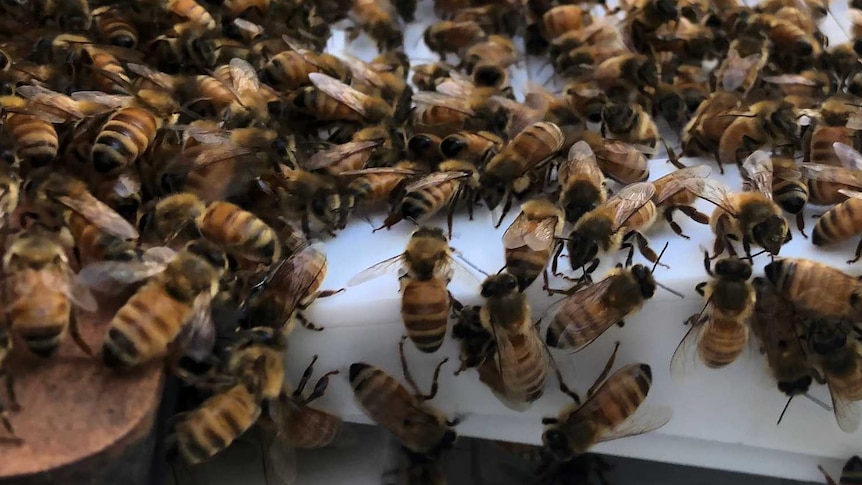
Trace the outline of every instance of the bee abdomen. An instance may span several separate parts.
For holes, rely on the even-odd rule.
[[[402,215],[406,218],[417,220],[433,216],[435,214],[447,204],[454,193],[455,183],[445,183],[440,185],[427,188],[419,191],[406,194],[402,203]]]
[[[420,351],[430,353],[439,349],[443,342],[447,328],[449,304],[448,292],[444,281],[434,279],[429,281],[410,280],[403,288],[402,305],[401,313],[409,337]]]
[[[206,461],[226,448],[254,424],[260,413],[260,407],[255,398],[244,385],[236,385],[223,393],[215,395],[207,400],[197,409],[191,412],[177,427],[179,450],[186,461],[192,465]]]
[[[21,158],[29,161],[36,166],[43,166],[48,164],[56,158],[59,144],[57,132],[52,124],[36,116],[24,114],[13,114],[7,118],[7,125],[11,136],[17,144],[17,153]]]
[[[720,368],[732,363],[742,353],[748,340],[749,328],[736,320],[724,320],[718,319],[712,321],[708,330],[701,338],[698,348],[699,355],[704,364],[711,368]]]
[[[838,243],[846,240],[862,231],[862,200],[851,198],[827,211],[816,223],[812,235],[812,243],[819,246]]]
[[[257,260],[268,261],[276,260],[280,255],[280,246],[275,232],[264,222],[252,213],[241,209],[233,204],[225,202],[213,202],[207,209],[197,222],[203,236],[218,244],[237,251],[243,255]]]
[[[158,123],[154,116],[147,110],[132,107],[130,108],[122,108],[112,115],[98,135],[92,149],[92,160],[97,171],[102,172],[110,172],[118,168],[131,164],[149,145],[155,137],[158,127]]]
[[[608,427],[614,427],[625,420],[636,412],[641,403],[645,400],[652,383],[652,375],[650,365],[640,364],[632,374],[616,374],[612,377],[614,385],[608,389],[608,395],[596,413],[596,420]]]
[[[505,256],[506,271],[515,276],[518,280],[520,289],[523,290],[535,281],[544,269],[548,261],[551,252],[547,250],[539,251],[534,251],[525,247],[513,249],[506,249]]]

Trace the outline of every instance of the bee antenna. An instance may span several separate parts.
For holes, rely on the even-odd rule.
[[[755,254],[747,256],[743,258],[740,259],[744,260],[748,260],[753,263],[753,258],[754,258],[758,256],[767,252],[766,249],[764,249]]]
[[[463,262],[471,268],[487,277],[491,276],[487,272],[478,267],[468,260],[459,252],[453,250],[456,256]]]
[[[657,286],[682,299],[684,299],[684,295],[677,291],[667,286],[660,283],[660,282],[657,281],[655,282]]]
[[[782,420],[789,406],[789,405],[795,396],[796,395],[791,395],[787,401],[787,402],[784,407],[776,424],[776,426],[780,425],[780,423]]]
[[[805,397],[811,401],[824,409],[829,412],[833,412],[833,408],[824,402],[806,392],[806,393],[801,394]]]
[[[669,243],[667,241],[655,262],[651,270],[651,273],[654,273],[663,255],[668,247]]]

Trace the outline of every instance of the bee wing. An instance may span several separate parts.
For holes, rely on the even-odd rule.
[[[557,221],[557,217],[552,217],[537,221],[531,220],[522,212],[509,227],[504,234],[503,241],[506,249],[512,249],[524,246],[528,246],[532,251],[540,251],[549,249],[553,245]]]
[[[708,313],[710,309],[705,309],[703,313],[695,322],[691,323],[689,328],[686,333],[677,346],[673,354],[670,365],[670,373],[673,380],[680,381],[683,379],[689,369],[697,366],[698,344],[701,335],[704,329],[709,323]]]
[[[782,74],[784,75],[768,76],[764,76],[763,80],[772,84],[787,85],[819,86],[819,83],[802,75],[794,74]]]
[[[834,391],[834,386],[829,383],[829,378],[827,375],[827,381],[833,405],[834,414],[838,425],[841,430],[848,433],[853,433],[858,429],[862,418],[862,412],[858,403],[845,398],[838,393]]]
[[[439,93],[455,97],[469,97],[475,92],[475,86],[472,81],[468,78],[455,72],[453,72],[448,79],[445,80],[438,84],[435,89]]]
[[[794,164],[792,167],[783,165],[777,166],[773,166],[773,178],[788,181],[794,181],[798,180],[802,177],[800,169]]]
[[[657,195],[657,204],[659,204],[683,190],[687,190],[689,184],[697,184],[699,180],[703,180],[709,176],[711,172],[711,168],[706,165],[699,165],[681,169],[664,176],[656,181],[656,185],[661,185],[661,190]]]
[[[833,147],[834,151],[844,167],[855,170],[862,170],[862,153],[850,146],[840,142],[834,142]]]
[[[176,131],[181,132],[186,135],[201,143],[208,144],[216,144],[229,142],[231,135],[230,131],[218,128],[205,128],[189,125],[173,125],[166,128],[172,131]]]
[[[376,141],[361,141],[359,142],[349,142],[338,145],[330,149],[317,152],[309,159],[305,165],[306,170],[315,170],[324,168],[333,165],[346,158],[362,151],[368,150],[379,145],[382,142]]]
[[[63,274],[46,271],[42,272],[43,277],[48,287],[57,287],[67,296],[74,305],[83,310],[90,313],[95,312],[98,308],[97,301],[88,287],[82,284],[80,280],[77,276],[70,268],[66,268]]]
[[[767,152],[763,150],[757,150],[746,158],[741,167],[744,179],[743,190],[760,192],[772,199],[772,187],[773,167],[771,155]]]
[[[446,172],[435,172],[425,176],[405,187],[405,192],[411,192],[420,190],[426,187],[437,185],[452,180],[464,178],[471,174],[467,172],[448,171]]]
[[[647,166],[647,159],[643,152],[636,149],[633,145],[623,142],[615,140],[605,140],[601,151],[606,152],[601,155],[597,154],[597,159],[601,156],[603,164],[604,163],[620,166],[624,168],[642,169]],[[619,156],[608,157],[608,154],[614,154]],[[636,156],[632,156],[633,152]],[[612,173],[615,171],[607,171]]]
[[[126,220],[110,207],[87,192],[77,197],[72,197],[61,195],[55,195],[54,198],[61,203],[84,217],[102,230],[125,240],[136,240],[139,236],[138,231]]]
[[[316,87],[329,96],[347,106],[361,115],[365,116],[365,102],[369,97],[363,93],[332,77],[321,73],[315,72],[308,75],[309,79]]]
[[[606,203],[615,205],[614,230],[617,230],[624,225],[627,220],[649,201],[650,201],[655,193],[655,187],[652,183],[646,182],[631,184],[627,186],[606,202]]]
[[[858,199],[862,199],[862,192],[852,190],[844,189],[839,189],[838,192],[848,197]]]
[[[734,47],[728,51],[727,57],[719,70],[719,75],[720,83],[724,91],[734,91],[743,86],[749,74],[754,70],[758,70],[765,64],[766,60],[760,53],[753,54],[743,58],[739,54]]]
[[[297,480],[297,464],[296,451],[294,447],[290,445],[285,434],[269,429],[265,430],[266,427],[260,427],[264,435],[262,441],[264,468],[264,475],[267,481],[266,485],[294,485]]]
[[[686,184],[686,188],[691,191],[697,196],[721,208],[730,214],[735,216],[736,212],[733,207],[728,198],[729,194],[726,187],[718,181],[711,179],[691,179]]]
[[[579,141],[572,146],[568,153],[567,159],[560,164],[558,168],[558,177],[562,182],[575,175],[581,174],[586,176],[589,180],[596,181],[604,181],[604,176],[599,166],[594,153],[590,146],[585,141]]]
[[[377,88],[382,88],[386,87],[386,84],[380,76],[376,69],[367,63],[352,56],[346,55],[340,59],[349,69],[353,77],[361,80]]]
[[[86,117],[86,113],[81,110],[77,103],[73,98],[40,86],[32,85],[22,85],[15,89],[16,93],[28,99],[27,110],[30,113],[40,117],[45,120],[54,123],[60,123],[69,121],[75,119],[82,119]]]
[[[507,229],[503,236],[504,249],[512,249],[521,247],[526,245],[525,239],[527,234],[532,231],[534,227],[527,215],[523,212],[521,212]]]
[[[257,74],[254,68],[249,62],[239,58],[232,58],[229,63],[229,71],[233,88],[236,92],[241,94],[258,92],[260,88],[260,82]]]
[[[445,107],[471,116],[475,115],[469,104],[469,100],[465,98],[459,98],[436,92],[425,91],[421,91],[413,94],[412,100],[418,105],[425,105]]]
[[[166,263],[142,261],[100,261],[88,265],[81,269],[77,276],[83,284],[100,293],[107,294],[117,294],[125,289],[129,285],[149,278],[164,271]]]
[[[113,108],[117,108],[128,105],[133,98],[128,95],[110,94],[99,91],[78,91],[71,94],[71,98],[76,101],[87,101]]]
[[[561,334],[557,339],[561,344],[569,339],[562,338],[562,333],[573,337],[574,342],[583,342],[583,344],[575,347],[557,346],[574,353],[585,348],[609,328],[616,323],[611,307],[601,302],[615,278],[607,277],[602,280],[586,287],[567,297],[552,304],[543,316],[542,320],[551,320],[552,326],[557,314],[571,307],[580,309],[596,304],[601,310],[595,317],[589,320],[573,319],[562,329]],[[549,326],[548,332],[552,331]]]
[[[672,409],[668,406],[640,406],[635,413],[615,428],[607,429],[600,433],[599,442],[604,442],[647,433],[662,427],[669,422],[672,417]]]
[[[808,179],[841,184],[856,187],[862,189],[862,171],[859,171],[837,166],[822,164],[814,164],[806,163],[799,167],[801,174]]]
[[[181,334],[177,337],[181,345],[185,350],[185,355],[198,362],[202,362],[212,353],[216,339],[216,328],[212,318],[211,307],[212,295],[206,292],[197,296],[193,303],[191,314],[183,327]]]
[[[367,168],[359,170],[351,170],[340,172],[338,176],[358,176],[370,174],[383,174],[406,175],[415,175],[420,173],[414,170],[390,167],[375,167],[371,168]]]
[[[352,277],[347,284],[348,287],[356,286],[381,276],[393,270],[403,263],[403,253],[402,253],[375,264],[369,267]]]

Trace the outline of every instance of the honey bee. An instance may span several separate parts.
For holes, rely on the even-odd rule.
[[[420,351],[431,353],[440,348],[445,337],[451,300],[447,286],[457,270],[459,275],[474,278],[452,258],[452,251],[443,230],[431,227],[420,227],[412,235],[404,252],[374,265],[356,275],[348,282],[348,286],[355,286],[383,274],[389,270],[401,266],[402,274],[399,279],[401,287],[402,299],[401,313],[408,336]]]
[[[390,0],[361,0],[354,3],[351,12],[358,26],[370,36],[376,43],[380,51],[387,51],[397,49],[403,45],[403,33],[398,23],[396,10]],[[353,40],[357,34],[351,34],[348,39]]]
[[[519,133],[504,146],[499,153],[490,159],[480,180],[482,197],[490,209],[495,209],[505,197],[506,201],[501,216],[495,227],[499,226],[511,206],[513,198],[526,192],[531,184],[529,177],[530,173],[540,167],[557,153],[563,145],[563,133],[556,124],[548,122],[536,122]]]
[[[438,84],[449,78],[451,73],[456,71],[456,67],[447,64],[443,62],[439,62],[431,64],[419,64],[413,66],[413,70],[412,83],[421,91],[435,91]]]
[[[785,98],[789,101],[798,109],[812,109],[817,107],[820,101],[829,94],[829,87],[832,79],[824,72],[817,70],[807,70],[797,75],[790,74],[775,76],[765,76],[764,81],[778,86]]]
[[[794,309],[792,303],[785,297],[766,279],[758,277],[752,281],[756,294],[754,312],[750,324],[754,335],[760,340],[762,353],[766,355],[767,362],[780,391],[790,397],[807,393],[813,378],[813,369],[797,333],[804,323],[802,318]]]
[[[462,200],[468,201],[468,212],[472,218],[473,195],[479,186],[479,173],[475,166],[469,163],[458,160],[446,160],[439,165],[439,170],[411,182],[404,187],[403,192],[389,212],[381,227],[375,229],[389,228],[402,220],[406,219],[419,223],[426,220],[447,206],[447,221],[450,237],[452,230],[452,220],[456,204]]]
[[[310,406],[312,402],[323,396],[328,386],[330,376],[340,374],[337,370],[328,372],[319,378],[316,382],[311,393],[304,397],[303,394],[313,372],[313,367],[318,358],[316,354],[309,365],[305,370],[295,390],[291,392],[285,388],[279,393],[273,418],[277,428],[284,433],[287,443],[297,448],[308,449],[320,448],[329,445],[336,437],[342,428],[342,420],[338,417],[329,413]]]
[[[716,70],[716,91],[739,92],[743,98],[755,87],[762,73],[763,69],[769,61],[769,45],[759,36],[739,36],[731,42],[726,56]]]
[[[493,86],[502,84],[500,80],[506,78],[506,69],[517,62],[518,54],[516,47],[511,39],[500,35],[490,35],[485,38],[474,43],[465,49],[461,57],[465,68],[468,73],[472,74],[477,84],[485,86]]]
[[[489,385],[499,381],[494,361],[491,357],[495,349],[494,337],[492,330],[484,327],[481,318],[481,306],[477,305],[465,307],[458,302],[453,301],[456,319],[452,329],[452,337],[459,341],[459,351],[460,368],[453,374],[457,376],[466,369],[475,367],[479,372],[481,381]]]
[[[608,58],[597,65],[594,71],[594,76],[597,84],[604,87],[605,91],[609,93],[626,92],[633,90],[642,90],[648,87],[654,88],[658,86],[659,76],[655,62],[646,56],[628,53]]]
[[[343,290],[321,290],[321,286],[326,276],[328,268],[326,257],[321,245],[306,243],[289,257],[278,262],[263,270],[254,280],[240,308],[244,321],[257,326],[266,321],[268,326],[281,329],[283,335],[289,335],[298,322],[307,329],[318,331],[322,330],[307,319],[303,313],[316,299],[329,297]]]
[[[747,114],[737,117],[726,129],[719,142],[718,153],[720,163],[738,163],[752,151],[765,146],[775,147],[789,144],[795,139],[798,126],[796,111],[791,103],[781,102],[764,101],[752,105],[746,110]]]
[[[5,227],[9,227],[12,217],[19,205],[21,181],[16,172],[10,167],[0,162],[0,231]]]
[[[713,280],[698,284],[695,289],[706,301],[703,309],[698,313],[693,315],[685,322],[690,328],[675,350],[671,363],[672,375],[679,377],[684,374],[685,366],[690,364],[690,359],[695,353],[708,368],[721,368],[734,362],[744,349],[748,341],[749,331],[749,320],[753,313],[756,295],[754,288],[750,281],[752,269],[750,263],[735,257],[724,258],[716,263],[714,273],[710,265],[709,253],[704,253],[704,267]]]
[[[849,338],[841,320],[837,321],[821,317],[811,322],[808,339],[808,348],[815,366],[822,374],[828,386],[832,400],[834,415],[839,426],[844,432],[851,433],[858,429],[860,422],[860,410],[856,401],[862,400],[862,356],[859,342]]]
[[[3,260],[4,283],[4,298],[9,329],[21,336],[30,350],[43,358],[53,355],[68,330],[77,345],[88,355],[94,354],[79,332],[74,306],[88,312],[94,312],[97,307],[94,297],[80,281],[70,267],[65,249],[52,234],[42,226],[35,224],[14,236]]]
[[[823,469],[823,467],[818,465],[818,468],[825,477],[827,481],[827,485],[852,485],[859,480],[859,475],[862,470],[862,460],[857,456],[853,456],[847,461],[842,470],[842,473],[838,482],[836,483],[834,479]]]
[[[341,175],[357,175],[354,179],[350,181],[347,187],[347,192],[351,194],[357,207],[364,205],[372,205],[391,200],[392,195],[410,178],[421,172],[410,168],[419,168],[410,163],[400,163],[392,168],[371,168],[352,173],[346,173]]]
[[[831,205],[840,203],[848,199],[840,190],[857,190],[862,189],[862,173],[859,169],[862,165],[862,155],[851,147],[842,143],[836,142],[834,148],[835,152],[842,161],[843,167],[823,164],[804,163],[798,167],[804,178],[808,180],[809,202],[818,205]]]
[[[316,52],[293,45],[293,41],[285,37],[285,42],[293,48],[280,52],[269,59],[261,72],[261,80],[277,89],[291,91],[310,83],[308,76],[311,72],[321,72],[344,82],[348,82],[352,79],[350,72],[342,60],[329,54]]]
[[[702,102],[682,131],[681,144],[684,154],[689,156],[714,155],[717,162],[721,159],[718,153],[719,142],[726,130],[734,121],[733,117],[723,115],[739,107],[741,102],[741,96],[736,92],[718,91],[709,95],[707,99]],[[723,171],[722,163],[719,163],[719,168]]]
[[[711,171],[709,167],[704,165],[699,165],[677,170],[652,182],[655,192],[653,201],[663,217],[667,221],[674,232],[685,239],[690,239],[682,231],[679,225],[672,219],[674,211],[680,211],[699,224],[709,224],[709,217],[698,211],[693,205],[698,197],[686,187],[689,185],[696,184],[698,179],[706,179]]]
[[[346,214],[350,207],[347,200],[344,200],[335,180],[328,176],[299,169],[291,169],[281,164],[280,173],[266,174],[259,178],[257,184],[266,195],[274,197],[288,214],[299,217],[301,229],[307,236],[314,231],[326,231],[333,235],[333,230],[343,228],[346,223]]]
[[[83,267],[90,263],[102,260],[129,260],[134,258],[137,254],[135,242],[122,239],[104,231],[81,215],[73,212],[69,215],[67,225],[75,244],[75,252],[79,264]]]
[[[855,112],[857,110],[848,103],[853,103],[851,96],[834,95],[823,101],[819,110],[813,115],[813,126],[808,130],[803,138],[803,162],[841,166],[841,159],[833,148],[835,143],[841,143],[856,149],[860,149],[860,143],[856,135],[856,131],[847,125],[852,126],[858,116]]]
[[[40,18],[53,20],[62,28],[74,32],[88,31],[93,20],[88,0],[71,0],[67,1],[55,0],[47,0],[44,2],[40,2],[39,9]]]
[[[628,239],[635,238],[640,252],[651,261],[656,261],[656,255],[649,247],[646,239],[640,232],[652,226],[657,216],[656,204],[651,200],[655,194],[655,187],[650,182],[629,185],[614,196],[580,218],[569,235],[565,240],[572,269],[583,268],[585,278],[598,267],[600,253],[611,253],[622,248],[631,249],[627,261],[629,266],[633,255],[633,247]],[[555,259],[563,248],[559,245]]]
[[[197,25],[202,31],[210,31],[215,30],[217,25],[215,20],[206,8],[198,3],[194,0],[166,0],[164,4],[164,8],[180,17],[187,19],[192,23]]]
[[[792,238],[787,222],[782,213],[781,208],[772,200],[772,164],[770,156],[765,152],[758,150],[748,157],[742,165],[749,189],[739,193],[731,193],[713,180],[700,180],[688,187],[691,192],[717,206],[710,218],[710,225],[716,237],[714,247],[714,255],[720,254],[727,248],[731,255],[736,255],[730,241],[741,241],[746,255],[750,255],[750,247],[752,243],[759,245],[772,255],[778,255],[782,245]]]
[[[638,104],[625,104],[613,103],[604,106],[602,110],[602,135],[612,139],[618,139],[630,143],[647,146],[654,148],[659,138],[658,129],[650,115]]]
[[[565,214],[565,221],[574,224],[578,222],[582,216],[598,207],[606,201],[608,189],[604,175],[598,165],[595,154],[586,141],[581,140],[574,144],[569,151],[567,160],[559,165],[557,176],[561,186],[559,203]]]
[[[138,40],[138,32],[135,26],[125,18],[130,12],[121,10],[117,5],[96,8],[92,12],[92,16],[95,23],[96,31],[103,42],[125,48],[133,49],[137,46]]]
[[[374,421],[395,436],[404,448],[411,453],[435,460],[443,451],[452,447],[458,437],[454,429],[459,421],[447,419],[440,411],[425,403],[435,397],[438,389],[437,381],[441,367],[449,359],[443,359],[435,369],[430,392],[424,395],[418,388],[409,370],[404,352],[405,335],[400,341],[399,349],[404,377],[411,389],[404,388],[396,379],[380,369],[365,363],[352,363],[349,370],[351,386],[358,406]]]
[[[291,98],[291,103],[297,110],[308,114],[321,121],[364,121],[373,122],[382,121],[392,116],[394,110],[383,99],[366,95],[334,78],[319,72],[308,73],[309,80],[314,84],[316,88],[305,88],[294,92]]]
[[[602,109],[608,101],[607,97],[604,92],[594,82],[586,81],[573,81],[565,86],[564,90],[567,100],[577,114],[581,117],[592,123],[597,123],[601,122],[601,117]]]
[[[860,305],[860,290],[858,281],[853,277],[825,264],[805,259],[791,258],[780,258],[766,265],[764,269],[766,278],[788,299],[794,302],[795,307],[820,315],[825,318],[845,318],[855,321],[862,313],[862,305]]]
[[[590,13],[575,5],[560,5],[547,10],[543,15],[540,27],[540,31],[545,39],[550,42],[571,31],[579,30],[586,26],[590,20]]]
[[[41,167],[47,165],[56,159],[59,148],[59,137],[54,125],[49,121],[41,117],[24,113],[9,113],[5,119],[4,128],[9,134],[16,146],[16,154],[31,167]]]
[[[860,221],[853,211],[858,210],[862,201],[862,193],[855,191],[842,189],[838,192],[849,197],[848,199],[831,208],[819,218],[814,228],[812,236],[812,243],[818,246],[833,245],[847,240],[861,232]],[[862,253],[862,242],[857,247],[855,258],[846,261],[850,264],[859,260]]]
[[[801,177],[801,172],[792,156],[782,156],[774,155],[772,159],[774,173],[772,184],[772,191],[775,202],[790,214],[795,214],[798,229],[805,237],[804,226],[804,216],[803,209],[809,198],[809,186],[810,182]]]
[[[144,265],[137,271],[129,272],[129,279],[133,281],[149,278],[119,310],[111,320],[103,347],[103,361],[110,367],[128,367],[137,366],[172,353],[181,352],[204,357],[212,348],[215,335],[208,305],[218,288],[218,281],[226,269],[227,263],[224,253],[211,244],[203,242],[192,242],[164,266]]]
[[[672,414],[669,407],[642,407],[652,383],[652,371],[648,364],[629,364],[607,377],[613,365],[619,344],[618,343],[603,371],[590,389],[586,401],[582,404],[576,398],[574,404],[563,409],[557,417],[543,418],[542,423],[546,426],[542,438],[544,449],[559,461],[566,461],[585,453],[595,444],[649,432],[664,426],[670,419]],[[568,389],[561,381],[561,389]]]
[[[582,289],[580,284],[571,289],[572,293],[550,309],[545,316],[551,316],[551,322],[546,331],[545,341],[549,346],[575,352],[580,351],[614,325],[622,326],[624,318],[638,311],[646,301],[652,298],[659,283],[654,279],[652,270],[640,264],[629,267],[618,267],[611,271],[603,280]],[[670,289],[663,287],[674,294],[678,294]],[[655,260],[657,265],[661,255]]]
[[[31,173],[30,180],[23,188],[27,202],[43,221],[55,219],[57,211],[64,215],[74,211],[104,231],[120,238],[132,240],[138,238],[138,233],[135,228],[112,209],[91,194],[84,182],[68,174],[58,172],[54,170],[44,171],[49,167],[45,167],[38,173]]]
[[[518,278],[519,291],[524,291],[541,274],[545,274],[545,286],[547,286],[547,275],[546,268],[551,258],[555,238],[559,236],[565,222],[563,214],[552,202],[544,198],[527,201],[521,207],[522,211],[504,233],[503,240],[505,251],[506,271]]]
[[[493,336],[493,358],[486,360],[479,368],[480,378],[506,406],[516,410],[521,410],[542,396],[549,366],[550,357],[533,324],[530,306],[524,294],[518,291],[519,286],[517,278],[509,273],[503,272],[486,278],[481,287],[481,296],[486,300],[479,312],[479,319],[482,328],[489,330]]]
[[[595,154],[599,167],[606,176],[616,181],[626,185],[644,181],[649,178],[648,160],[644,153],[650,151],[648,147],[641,147],[617,140],[609,140],[594,132],[583,132],[583,139],[590,147]]]
[[[464,49],[482,39],[486,37],[486,33],[479,24],[474,21],[465,21],[459,22],[444,20],[430,25],[423,33],[423,40],[430,51],[438,54],[444,62],[447,53],[459,54]]]

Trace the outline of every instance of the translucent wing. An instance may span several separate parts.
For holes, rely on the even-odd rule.
[[[799,167],[801,174],[808,179],[846,185],[862,189],[862,171],[831,165],[806,163]]]
[[[848,197],[858,199],[862,199],[862,192],[845,189],[839,189],[838,192]]]
[[[784,75],[768,76],[764,76],[763,80],[772,84],[789,85],[819,86],[819,83],[802,75],[794,74],[782,74]]]
[[[585,176],[590,180],[598,183],[604,180],[604,176],[599,166],[593,151],[587,143],[583,141],[579,141],[572,146],[568,153],[567,160],[561,163],[558,168],[558,177],[561,183],[576,175],[581,175]]]
[[[851,401],[841,396],[839,393],[835,392],[833,386],[829,382],[829,378],[827,375],[827,384],[829,384],[830,395],[832,399],[834,414],[838,425],[841,430],[848,433],[853,433],[858,429],[862,418],[862,412],[857,402]]]
[[[172,131],[176,131],[181,132],[185,135],[201,143],[208,144],[215,144],[226,143],[230,141],[231,135],[231,131],[218,128],[205,128],[189,125],[173,125],[166,128]]]
[[[361,60],[348,55],[340,59],[348,68],[354,78],[359,79],[377,88],[383,88],[387,86],[377,71],[368,64]]]
[[[414,94],[412,98],[417,105],[422,105],[439,106],[451,109],[472,116],[475,114],[470,105],[468,99],[455,97],[436,92],[425,91],[421,91]]]
[[[407,169],[387,167],[374,167],[372,168],[367,168],[359,170],[349,170],[337,173],[340,176],[358,176],[370,174],[383,174],[406,175],[417,175],[419,172],[413,170]]]
[[[318,170],[333,165],[346,158],[355,154],[378,146],[382,142],[374,141],[362,141],[358,142],[349,142],[338,145],[328,150],[321,151],[316,153],[309,159],[305,165],[306,170]]]
[[[679,381],[683,379],[688,370],[698,366],[698,351],[697,349],[700,336],[708,322],[708,308],[694,321],[689,323],[689,329],[680,341],[675,350],[671,359],[670,368],[671,377],[675,380]]]
[[[746,158],[741,167],[744,172],[744,179],[743,189],[749,191],[755,191],[760,192],[772,199],[772,185],[773,167],[771,155],[767,152],[763,150],[757,150]]]
[[[541,319],[552,321],[547,330],[548,344],[557,348],[561,348],[573,352],[577,352],[585,348],[613,325],[617,323],[622,316],[617,310],[602,302],[611,285],[617,279],[613,276],[609,276],[598,282],[588,286],[565,298],[551,305]],[[601,309],[590,319],[582,318],[583,310],[588,307]],[[551,344],[552,339],[557,344]],[[563,324],[562,329],[557,326]]]
[[[139,236],[138,231],[127,221],[109,206],[100,201],[89,193],[84,193],[76,197],[70,197],[62,195],[54,195],[53,197],[58,201],[69,208],[78,213],[104,231],[123,239],[128,240],[136,240]]]
[[[629,218],[648,202],[650,201],[655,193],[655,187],[652,183],[646,182],[632,184],[627,186],[605,203],[615,205],[614,228],[615,231],[622,227]]]
[[[260,88],[260,83],[256,72],[253,66],[245,60],[238,58],[232,58],[229,63],[231,79],[234,90],[239,93],[256,93]]]
[[[316,87],[329,96],[347,106],[361,115],[365,116],[365,106],[368,96],[340,81],[325,74],[314,72],[316,73],[309,73],[309,79]]]
[[[296,462],[296,451],[289,443],[284,435],[276,432],[272,426],[260,426],[262,436],[261,442],[264,465],[264,476],[266,485],[294,485],[297,479]]]
[[[606,430],[600,435],[599,442],[604,442],[647,433],[662,427],[669,422],[672,416],[672,409],[668,406],[640,406],[635,413],[615,428]]]
[[[794,164],[793,166],[781,165],[773,166],[773,178],[786,181],[795,181],[801,179],[801,172],[799,168]]]
[[[402,253],[375,264],[354,276],[348,281],[347,286],[351,287],[359,285],[383,275],[399,267],[403,264],[403,253]]]
[[[720,83],[724,91],[733,91],[743,87],[746,92],[749,88],[744,85],[751,73],[760,69],[765,63],[766,59],[759,53],[750,55],[744,58],[741,57],[735,48],[731,48],[728,52],[727,56],[720,70],[719,75]]]
[[[656,203],[659,204],[679,193],[680,191],[688,189],[688,184],[694,184],[710,175],[711,171],[710,167],[706,165],[699,165],[681,169],[664,176],[654,182],[655,186],[661,188],[657,194]]]
[[[194,301],[191,313],[188,320],[185,324],[179,337],[186,355],[196,361],[200,362],[204,360],[212,353],[216,339],[216,329],[212,318],[211,307],[212,295],[208,293],[201,293]]]
[[[504,247],[507,249],[512,249],[524,246],[528,246],[531,250],[540,251],[548,249],[553,245],[557,221],[556,217],[548,218],[540,220],[531,220],[522,212],[508,228],[503,237]]]
[[[85,266],[77,275],[83,284],[100,293],[109,294],[116,294],[126,289],[128,285],[144,280],[164,271],[166,263],[142,261],[99,261]]]
[[[644,153],[636,149],[633,145],[616,140],[606,140],[601,148],[596,149],[597,160],[600,160],[602,164],[607,164],[619,166],[625,169],[633,169],[638,172],[642,172],[648,178],[647,159]],[[611,170],[607,170],[608,176],[613,177],[618,170]],[[630,183],[630,180],[617,180],[623,183]]]
[[[834,151],[844,167],[855,170],[862,170],[862,153],[850,146],[840,142],[834,142],[833,147]]]
[[[54,273],[48,272],[43,272],[43,275],[52,279],[49,283],[61,289],[64,294],[68,297],[72,303],[79,308],[88,312],[95,312],[98,308],[97,301],[87,286],[83,285],[71,269],[67,268],[66,273],[63,277],[58,280]]]
[[[436,172],[425,176],[405,187],[405,192],[411,192],[420,190],[430,186],[434,186],[453,180],[464,178],[471,174],[467,172],[448,171],[446,172]]]
[[[686,188],[699,197],[721,208],[730,214],[735,216],[736,212],[729,200],[729,194],[726,187],[722,183],[712,179],[693,179],[686,183]]]
[[[87,116],[80,108],[75,100],[67,96],[40,86],[32,85],[24,85],[16,87],[16,93],[28,99],[27,107],[27,111],[47,121],[54,123],[60,123],[78,119],[82,119]]]
[[[628,388],[631,382],[651,384],[652,379],[650,366],[644,364],[630,364],[621,368],[612,374],[605,381],[601,383],[582,405],[575,412],[572,417],[588,419],[592,416],[601,415],[605,412],[604,407],[610,402],[616,402],[615,395],[621,387]],[[635,396],[640,400],[644,399],[648,393],[649,387],[641,395]],[[613,430],[604,430],[608,433]],[[637,412],[628,417],[633,417]]]
[[[99,91],[78,91],[71,94],[71,98],[76,101],[87,101],[106,106],[116,108],[128,105],[133,99],[133,97],[128,95],[110,94]]]

